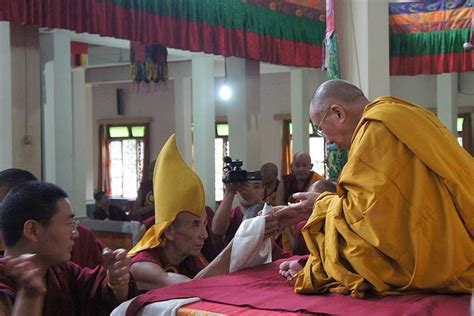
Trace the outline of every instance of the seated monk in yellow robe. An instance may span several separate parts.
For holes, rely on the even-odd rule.
[[[296,278],[295,291],[301,293],[337,292],[363,298],[365,291],[385,295],[402,292],[425,291],[444,293],[472,293],[474,277],[473,252],[474,216],[474,160],[457,142],[451,133],[432,112],[415,104],[392,97],[381,97],[370,103],[360,89],[345,81],[332,80],[324,83],[316,90],[311,102],[310,115],[313,122],[325,136],[328,142],[349,149],[348,161],[338,179],[338,193],[301,193],[296,195],[300,202],[289,207],[274,208],[274,214],[282,225],[292,224],[312,208],[312,214],[302,231],[311,255],[302,270],[295,269],[295,264],[282,264],[280,274]]]

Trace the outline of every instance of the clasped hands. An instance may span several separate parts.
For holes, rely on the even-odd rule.
[[[130,279],[130,274],[129,270],[130,258],[127,257],[127,251],[124,249],[117,249],[113,251],[108,248],[103,248],[103,262],[104,266],[107,270],[107,282],[109,287],[114,291],[118,289],[128,287]]]
[[[321,193],[313,192],[301,192],[293,194],[293,198],[297,200],[297,203],[292,203],[288,205],[277,206],[273,207],[272,214],[270,215],[277,223],[277,229],[282,229],[289,226],[297,223],[303,220],[307,220],[312,211],[315,202]]]

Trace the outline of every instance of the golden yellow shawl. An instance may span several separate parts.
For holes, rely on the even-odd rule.
[[[460,293],[468,293],[472,291],[474,276],[473,251],[474,221],[474,160],[457,142],[453,136],[433,113],[417,105],[391,97],[381,97],[367,106],[353,136],[348,162],[342,172],[338,183],[340,194],[323,194],[316,202],[312,214],[303,230],[303,234],[311,254],[307,263],[297,279],[294,291],[302,293],[338,292],[361,298],[367,290],[381,294],[414,291],[430,291]]]

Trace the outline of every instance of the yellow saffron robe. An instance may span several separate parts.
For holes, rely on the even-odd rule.
[[[303,230],[303,234],[310,252],[309,260],[297,278],[294,290],[299,293],[313,293],[336,292],[363,298],[365,291],[384,295],[415,291],[428,291],[444,293],[471,293],[474,280],[473,247],[474,225],[474,159],[457,142],[455,138],[433,113],[417,105],[392,97],[381,97],[366,106],[363,116],[354,133],[348,161],[341,174],[338,183],[338,193],[325,193],[316,200],[312,214]]]

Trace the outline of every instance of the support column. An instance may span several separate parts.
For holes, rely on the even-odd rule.
[[[88,112],[86,108],[85,73],[83,68],[77,68],[72,71],[72,86],[73,130],[73,179],[72,179],[74,190],[74,195],[70,195],[69,199],[73,205],[76,205],[75,212],[77,217],[86,217],[86,173],[87,169],[86,167],[87,155],[92,153],[87,150],[88,144],[92,138],[87,138],[86,127],[88,125],[87,118]]]
[[[94,153],[93,146],[95,143],[93,140],[95,136],[96,125],[93,119],[93,107],[92,88],[90,85],[86,85],[85,90],[85,101],[84,103],[86,119],[86,125],[85,129],[86,135],[86,152],[86,186],[85,190],[86,196],[86,201],[94,202],[94,198],[93,196],[95,187],[94,176]]]
[[[437,114],[440,119],[457,138],[457,115],[458,73],[447,73],[443,74],[437,75]]]
[[[174,89],[175,127],[177,142],[179,148],[185,161],[192,166],[192,93],[191,78],[186,76],[181,75],[174,78]]]
[[[292,132],[292,149],[293,153],[300,152],[304,152],[309,153],[309,132],[308,128],[309,122],[309,106],[308,101],[304,99],[304,89],[303,85],[304,80],[303,75],[304,70],[300,69],[296,69],[290,71],[291,93],[291,110]]]
[[[0,135],[3,135],[0,139],[0,145],[2,149],[0,152],[0,170],[4,170],[13,166],[13,145],[12,140],[13,136],[12,125],[12,89],[11,74],[12,70],[11,61],[10,25],[10,22],[0,22],[0,69],[3,69],[0,72],[0,113],[3,113],[0,116]]]
[[[259,170],[261,165],[259,125],[260,115],[260,64],[256,61],[247,60],[235,57],[227,58],[227,82],[233,92],[232,98],[229,102],[228,115],[230,152],[233,159],[239,159],[243,160],[245,169],[252,170]]]
[[[195,168],[196,172],[200,177],[204,186],[206,197],[206,204],[215,209],[215,160],[214,155],[215,151],[214,147],[215,137],[215,119],[214,62],[212,56],[203,54],[197,54],[192,57],[192,91],[193,125],[194,156]]]
[[[16,25],[6,22],[0,22],[0,66],[2,70],[0,74],[0,131],[2,136],[0,142],[2,150],[0,154],[0,170],[7,168],[14,167],[28,170],[41,180],[41,112],[40,101],[39,47],[38,32],[37,27]]]
[[[82,216],[86,214],[85,187],[85,181],[76,182],[74,179],[81,176],[78,172],[85,174],[85,153],[75,149],[75,143],[84,135],[74,135],[79,131],[85,129],[85,120],[83,119],[81,125],[75,128],[75,115],[72,98],[72,84],[70,54],[70,40],[68,32],[61,30],[55,30],[47,34],[43,34],[40,38],[42,64],[44,71],[43,89],[44,93],[44,127],[45,133],[52,137],[44,146],[44,157],[45,163],[44,167],[46,180],[55,183],[64,189],[70,197],[70,201],[78,216]],[[76,164],[83,167],[76,169]],[[49,131],[54,130],[54,135]]]
[[[341,78],[345,79],[360,87],[370,100],[382,95],[390,95],[389,54],[388,0],[349,0],[347,1],[335,1],[336,31],[338,35],[339,53],[341,72]]]

